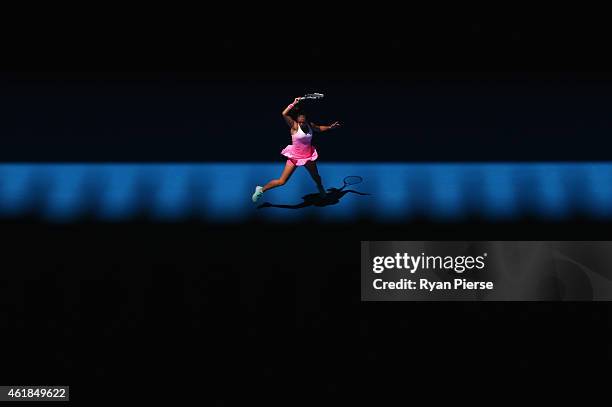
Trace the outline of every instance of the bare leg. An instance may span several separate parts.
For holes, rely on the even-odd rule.
[[[264,192],[270,189],[280,186],[284,185],[294,172],[296,167],[291,161],[287,160],[286,165],[280,177],[280,178],[272,180],[265,185],[262,190]]]
[[[318,170],[316,162],[312,161],[308,161],[305,165],[306,168],[311,176],[315,182],[319,191],[322,196],[325,196],[326,194],[324,187],[323,187],[321,178],[318,172]]]

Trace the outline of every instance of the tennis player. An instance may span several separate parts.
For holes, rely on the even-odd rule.
[[[315,182],[320,193],[321,197],[325,197],[326,193],[315,162],[318,157],[317,151],[311,143],[313,135],[313,131],[322,132],[336,128],[340,125],[337,121],[328,126],[318,125],[307,121],[305,113],[294,107],[300,102],[300,98],[296,98],[293,102],[286,107],[282,113],[283,117],[289,126],[292,139],[292,143],[282,150],[281,154],[287,158],[284,170],[279,178],[270,181],[264,186],[256,186],[255,192],[252,196],[252,201],[256,202],[267,190],[284,185],[289,179],[298,166],[304,166],[308,171]]]

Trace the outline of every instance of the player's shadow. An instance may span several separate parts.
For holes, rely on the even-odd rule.
[[[267,202],[263,203],[256,208],[258,209],[272,207],[276,208],[295,209],[300,209],[313,206],[322,207],[338,204],[346,194],[351,193],[359,195],[372,195],[368,193],[364,193],[349,189],[345,190],[344,188],[328,188],[325,198],[318,193],[309,194],[302,197],[303,201],[302,203],[292,205],[282,204],[274,204]]]

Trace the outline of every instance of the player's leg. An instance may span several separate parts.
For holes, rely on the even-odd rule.
[[[253,202],[256,202],[261,196],[266,191],[273,188],[284,185],[288,180],[291,176],[295,170],[296,166],[289,160],[287,160],[285,167],[280,177],[277,179],[272,180],[262,187],[257,185],[255,192],[252,197]]]
[[[266,191],[273,188],[284,185],[289,179],[295,170],[296,166],[289,160],[287,160],[285,167],[280,177],[269,182],[262,188],[262,192]]]
[[[321,196],[323,197],[327,196],[324,188],[322,184],[322,180],[320,174],[319,176],[317,165],[315,161],[308,161],[305,165],[305,166],[312,178],[315,182]]]

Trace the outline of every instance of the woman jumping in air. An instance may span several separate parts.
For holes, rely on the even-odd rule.
[[[292,144],[283,149],[281,154],[287,157],[286,165],[279,179],[272,180],[262,187],[257,185],[255,192],[252,196],[252,201],[256,202],[263,194],[267,190],[284,185],[294,172],[297,166],[304,166],[308,171],[315,182],[321,196],[325,197],[326,193],[319,174],[315,160],[318,158],[318,154],[311,142],[313,135],[313,131],[322,132],[338,127],[339,123],[335,122],[328,126],[317,125],[311,122],[307,122],[306,115],[302,112],[298,112],[295,121],[289,114],[294,107],[300,102],[300,98],[295,98],[294,102],[287,106],[281,114],[289,126],[292,139]]]

